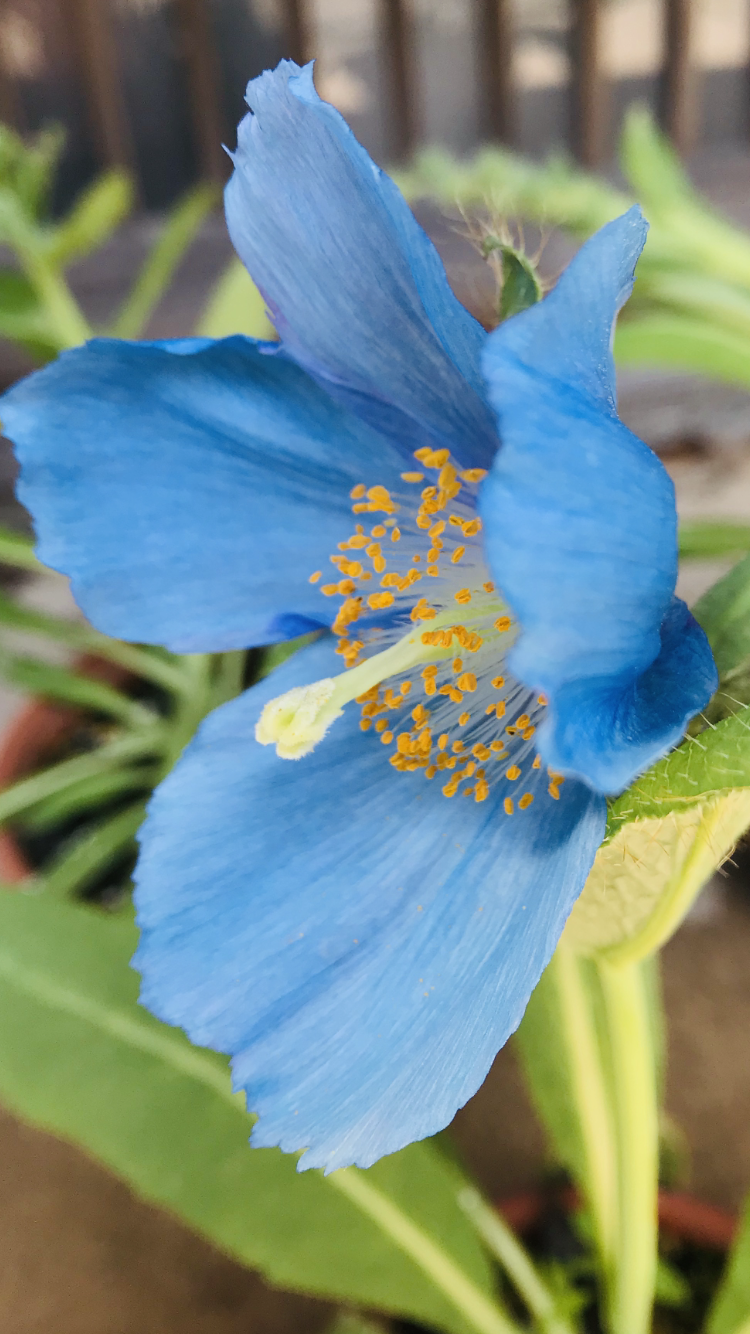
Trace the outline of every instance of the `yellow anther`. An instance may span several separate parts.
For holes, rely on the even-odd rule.
[[[431,564],[433,564],[439,560],[440,554],[440,548],[434,547],[428,551],[426,559]]]
[[[352,536],[347,543],[339,544],[339,549],[343,550],[345,549],[360,550],[364,548],[368,545],[368,538],[363,534],[359,533]]]
[[[533,794],[529,793],[525,793],[519,800],[519,808],[523,810],[527,809],[532,804],[534,799]]]
[[[392,587],[401,589],[402,577],[398,574],[392,571],[391,573],[384,575],[381,581],[381,587],[387,588]]]
[[[469,693],[474,692],[477,688],[477,682],[476,677],[473,673],[465,672],[458,678],[457,685],[459,689]]]
[[[398,542],[401,537],[401,533],[398,527],[394,527],[391,532],[391,542]]]
[[[309,576],[309,583],[316,584],[320,579],[322,575],[322,571],[318,570]]]
[[[411,715],[414,721],[419,724],[420,723],[427,720],[429,716],[428,712],[424,708],[424,706],[420,703],[413,708]]]
[[[437,766],[433,764],[428,767],[425,772],[425,777],[428,779],[433,779],[437,772]]]
[[[463,481],[471,483],[476,483],[482,480],[487,474],[487,470],[480,468],[479,468],[465,470],[459,474]]]
[[[462,605],[468,604],[471,601],[472,597],[471,591],[467,588],[459,590],[454,596],[455,601]]]
[[[413,622],[434,619],[437,615],[437,611],[433,608],[429,607],[425,598],[421,598],[417,604],[413,608],[410,614],[410,618]]]
[[[505,748],[505,743],[499,739],[495,739],[490,744],[490,749],[499,757]]]
[[[451,748],[454,754],[459,754],[465,750],[465,745],[463,741],[458,740],[453,743]]]
[[[365,484],[361,483],[356,485],[350,490],[350,499],[358,500],[365,496],[366,490]]]
[[[337,585],[337,592],[341,595],[347,596],[353,593],[356,587],[355,583],[350,579],[342,579]]]
[[[380,733],[386,730],[388,726],[386,719],[379,719],[375,724],[375,731]]]
[[[437,665],[432,664],[425,667],[422,671],[421,675],[425,678],[432,676],[433,677],[437,675],[438,671]]]
[[[476,785],[474,795],[476,803],[483,801],[489,796],[489,786],[486,780],[482,779],[477,782]]]
[[[510,616],[501,616],[494,622],[494,626],[497,631],[501,633],[508,631],[511,627],[512,621]]]
[[[438,479],[440,490],[446,492],[451,497],[457,494],[460,490],[460,483],[457,478],[457,472],[451,463],[446,462],[442,467]]]
[[[495,709],[496,715],[498,719],[504,717],[506,710],[506,705],[504,701],[500,701],[496,704]]]
[[[321,586],[320,591],[326,596],[334,596],[338,591],[338,583],[329,583]]]
[[[537,699],[537,703],[542,706],[546,706],[549,702],[545,694],[540,694]]]
[[[461,777],[471,777],[474,773],[477,767],[474,761],[470,760],[466,765]]]
[[[438,492],[438,487],[431,485],[422,490],[421,497],[423,501],[428,501],[434,499]]]
[[[389,730],[385,730],[381,736],[381,740],[382,744],[387,745],[391,744],[393,740],[393,733]]]
[[[437,565],[432,564],[427,566],[426,570],[427,576],[438,577],[440,573],[439,568]]]
[[[363,732],[369,730],[372,725],[372,720],[367,717],[361,719],[359,726]]]
[[[536,729],[534,725],[530,724],[527,728],[525,728],[522,734],[522,739],[526,741],[530,740],[534,736]]]
[[[539,769],[541,766],[541,755],[538,754],[535,758],[532,765],[532,769]]]
[[[518,730],[522,730],[530,723],[530,718],[528,714],[524,713],[515,720],[515,725]]]
[[[401,732],[397,738],[397,749],[400,754],[407,755],[410,753],[411,739],[410,734]]]
[[[433,676],[425,679],[424,686],[425,692],[429,697],[435,694],[437,689],[436,682]]]
[[[508,768],[505,775],[508,780],[515,781],[521,776],[521,770],[517,765],[513,765]]]
[[[437,520],[431,527],[429,531],[429,535],[433,539],[433,543],[436,544],[436,540],[440,537],[444,530],[446,525],[444,520]]]
[[[498,676],[492,679],[491,684],[495,689],[500,689],[504,687],[505,683],[505,678],[502,676]]]
[[[440,751],[444,751],[447,746],[449,739],[449,733],[444,733],[439,736],[437,744]]]
[[[420,511],[417,515],[416,522],[417,527],[424,530],[429,528],[431,524],[431,519],[428,513]]]
[[[514,807],[512,799],[506,798],[503,803],[505,812],[508,815],[512,815]]]
[[[412,688],[412,683],[410,680],[406,680],[401,683],[400,689],[402,696],[406,696],[410,692]]]
[[[373,559],[373,567],[376,573],[381,574],[386,568],[387,563],[385,558],[381,556],[378,556]]]
[[[375,685],[355,698],[355,703],[362,704],[378,700],[380,692],[380,685]]]
[[[456,673],[461,672],[463,665],[461,658],[458,657],[453,660],[452,665],[452,670]]]
[[[378,524],[373,527],[371,531],[371,536],[374,538],[381,538],[387,535],[387,531],[383,524]]]
[[[459,725],[464,726],[470,721],[470,713],[464,711],[459,717]]]
[[[378,542],[373,542],[366,547],[366,555],[371,558],[374,558],[381,555],[381,548]]]
[[[458,783],[455,777],[450,779],[448,783],[442,788],[443,795],[448,798],[452,798],[456,793],[458,789]]]
[[[553,783],[560,784],[564,783],[565,779],[563,775],[556,772],[548,768],[547,772],[550,779]]]
[[[453,526],[462,527],[464,520],[460,516],[456,515],[449,516],[448,523]]]
[[[387,592],[369,595],[367,599],[368,606],[374,610],[382,609],[392,605],[395,600],[394,594]]]
[[[485,582],[483,586],[484,591],[488,593],[492,593],[495,587],[492,582]]]
[[[550,783],[548,787],[548,792],[551,797],[556,800],[559,800],[560,795],[559,788],[556,784]]]
[[[460,561],[464,554],[466,549],[465,546],[459,546],[453,551],[451,558],[451,563],[456,564]]]
[[[401,474],[401,479],[408,483],[417,483],[423,480],[424,474],[419,472],[405,472]]]
[[[413,555],[412,560],[413,563],[420,563],[421,561],[421,556],[418,552],[417,554]]]
[[[481,531],[482,525],[480,518],[476,518],[471,520],[464,522],[462,526],[462,530],[465,536],[470,537],[476,535]]]
[[[479,761],[486,762],[491,758],[491,753],[490,749],[481,743],[476,743],[472,748],[472,753]]]

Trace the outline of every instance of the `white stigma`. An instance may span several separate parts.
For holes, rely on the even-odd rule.
[[[256,726],[255,735],[258,742],[263,745],[275,744],[278,756],[285,759],[299,759],[311,752],[327,731],[332,722],[341,715],[342,710],[330,704],[337,682],[332,678],[327,678],[309,685],[295,688],[272,700],[266,705]]]

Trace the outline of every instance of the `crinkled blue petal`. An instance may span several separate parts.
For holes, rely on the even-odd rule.
[[[538,741],[545,761],[607,793],[617,792],[680,739],[687,720],[705,704],[718,683],[710,649],[699,626],[672,605],[677,571],[676,517],[673,486],[657,456],[621,423],[615,411],[611,335],[617,311],[628,294],[647,228],[637,206],[588,240],[551,293],[540,304],[500,326],[489,338],[482,362],[503,443],[480,495],[486,551],[494,576],[520,622],[521,636],[508,661],[521,680],[548,695],[551,711]]]
[[[4,429],[15,443],[21,467],[20,496],[35,520],[40,560],[71,577],[74,596],[90,620],[104,632],[124,639],[165,644],[176,651],[218,651],[285,638],[331,621],[338,607],[307,581],[316,568],[337,579],[328,557],[351,530],[350,488],[370,475],[395,488],[403,461],[397,448],[339,405],[290,360],[265,353],[269,345],[236,336],[219,342],[195,339],[165,345],[97,340],[70,352],[14,387],[0,403]]]
[[[254,742],[253,728],[266,700],[294,686],[330,674],[336,662],[328,639],[302,652],[262,684],[212,714],[153,800],[143,833],[135,899],[143,938],[134,962],[144,978],[141,999],[159,1018],[183,1027],[194,1041],[231,1054],[234,1081],[259,1117],[252,1144],[305,1152],[300,1166],[332,1169],[354,1163],[366,1168],[381,1156],[441,1129],[480,1085],[495,1054],[514,1030],[586,878],[605,827],[605,803],[582,784],[565,783],[558,803],[539,795],[530,809],[507,817],[497,796],[480,803],[442,796],[439,784],[395,772],[376,736],[361,734],[358,709],[347,710],[312,754],[295,763]]]
[[[448,446],[463,465],[488,465],[497,447],[495,425],[487,405],[478,362],[486,334],[452,294],[440,259],[393,182],[373,163],[336,110],[316,96],[311,65],[301,69],[289,60],[249,83],[246,98],[252,112],[240,123],[234,173],[226,191],[226,215],[233,244],[265,298],[285,350],[372,423],[409,442],[409,448]]]

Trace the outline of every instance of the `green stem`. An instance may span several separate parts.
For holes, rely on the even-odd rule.
[[[153,789],[157,778],[156,765],[146,765],[107,771],[73,784],[35,804],[23,817],[23,829],[31,833],[44,833],[81,812],[89,812],[93,814],[104,805],[128,794],[141,794],[142,798]]]
[[[40,881],[40,888],[50,897],[65,898],[74,892],[79,893],[125,849],[131,844],[145,816],[145,803],[140,801],[98,824],[77,839],[69,849],[58,857]]]
[[[63,761],[7,788],[0,793],[0,825],[47,797],[62,790],[69,785],[138,758],[159,753],[164,745],[164,731],[155,725],[147,733],[125,734],[87,754]]]
[[[214,655],[214,672],[211,693],[211,707],[215,708],[242,693],[247,655],[247,650],[235,650]]]
[[[657,1260],[658,1128],[658,1105],[650,1020],[642,971],[637,964],[615,968],[598,959],[597,968],[604,998],[613,1077],[613,1088],[618,1140],[620,1221],[609,1308],[609,1334],[648,1334],[651,1324]]]
[[[182,659],[186,688],[175,700],[175,710],[169,720],[163,763],[159,782],[169,772],[194,734],[200,722],[213,705],[211,693],[212,654],[194,654]]]
[[[469,1186],[459,1193],[458,1202],[491,1252],[500,1263],[544,1334],[574,1334],[573,1326],[557,1309],[556,1301],[513,1232],[498,1213],[485,1202],[477,1190]]]
[[[131,339],[140,337],[152,313],[165,290],[186,250],[197,234],[208,212],[216,205],[219,193],[215,185],[204,183],[191,190],[168,217],[156,242],[147,257],[133,288],[126,299],[112,326],[112,333],[114,337]]]
[[[554,969],[560,1003],[560,1017],[585,1162],[585,1178],[582,1183],[592,1213],[599,1253],[605,1275],[609,1280],[617,1247],[618,1211],[617,1150],[612,1112],[591,1003],[582,973],[582,964],[574,952],[560,943],[550,966]]]
[[[61,350],[77,346],[91,338],[93,332],[72,295],[64,277],[30,247],[16,250],[26,273],[47,313],[53,333]]]
[[[331,1173],[327,1178],[328,1183],[349,1199],[355,1206],[372,1219],[393,1241],[428,1277],[471,1327],[480,1334],[521,1334],[521,1330],[503,1312],[458,1266],[448,1253],[436,1241],[386,1197],[358,1169],[346,1168]]]

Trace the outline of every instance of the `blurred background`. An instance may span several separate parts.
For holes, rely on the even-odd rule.
[[[130,173],[135,209],[102,244],[71,260],[65,276],[86,317],[100,326],[121,304],[169,211],[192,186],[225,181],[246,81],[286,55],[300,62],[315,57],[317,90],[340,110],[371,154],[385,167],[407,163],[419,146],[438,145],[464,155],[485,142],[500,143],[539,159],[556,150],[620,183],[614,154],[627,106],[646,102],[678,150],[700,190],[733,221],[750,228],[750,3],[746,0],[0,0],[0,119],[26,140],[53,125],[65,133],[51,200],[51,217],[63,216],[81,191],[110,168]],[[260,1334],[321,1328],[327,1317],[322,1304],[276,1292],[129,1192],[73,1146],[22,1125],[0,1110],[0,1327],[4,1334]],[[735,1208],[750,1183],[750,884],[744,854],[710,885],[664,955],[670,1035],[668,1105],[690,1144],[690,1186],[705,1200]],[[623,373],[619,396],[624,419],[661,454],[675,481],[681,515],[750,520],[750,394],[707,377],[644,369]],[[545,1153],[509,1048],[502,1052],[485,1086],[456,1120],[457,1140],[486,1189],[496,1198],[538,1180]],[[204,211],[172,275],[148,311],[142,332],[155,338],[189,333],[232,254],[218,204]],[[437,243],[459,295],[480,314],[489,289],[489,272],[461,226],[424,201],[415,210]],[[12,586],[25,605],[73,615],[64,580],[29,573]],[[14,463],[6,441],[0,447],[0,521],[24,531],[29,521],[13,497]],[[0,386],[33,367],[33,348],[0,338]],[[574,248],[570,238],[547,228],[542,267],[553,278]],[[731,562],[686,570],[681,590],[690,601]],[[0,725],[6,725],[24,701],[20,692],[0,686]],[[11,269],[17,260],[3,247],[0,262]]]

